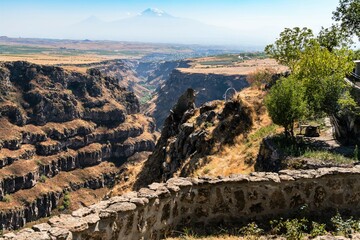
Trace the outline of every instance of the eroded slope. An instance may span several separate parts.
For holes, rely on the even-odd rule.
[[[96,189],[113,186],[120,171],[120,166],[130,157],[138,152],[153,151],[156,139],[155,126],[152,120],[139,113],[139,103],[135,95],[119,85],[119,81],[111,77],[103,77],[98,70],[92,70],[87,74],[82,74],[65,70],[61,68],[31,64],[26,62],[7,62],[0,64],[0,198],[0,215],[1,229],[15,229],[23,226],[27,222],[50,215],[53,210],[58,208],[62,198],[68,192],[77,191],[85,188]]]

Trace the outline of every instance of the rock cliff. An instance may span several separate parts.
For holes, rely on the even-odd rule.
[[[256,119],[256,110],[240,97],[238,96],[227,102],[218,100],[206,103],[195,109],[195,91],[189,88],[179,99],[171,111],[164,124],[161,134],[154,151],[146,163],[137,181],[137,186],[141,186],[156,181],[166,180],[175,174],[181,176],[188,176],[198,168],[205,164],[207,160],[207,156],[217,154],[224,146],[234,144],[235,138],[246,136],[253,126]]]
[[[161,86],[157,89],[153,101],[153,107],[150,106],[145,113],[155,118],[156,124],[158,127],[162,127],[166,118],[168,115],[171,108],[176,104],[177,100],[187,88],[191,88],[195,90],[196,98],[195,104],[198,106],[206,102],[214,100],[224,99],[223,96],[228,88],[232,87],[239,91],[248,86],[245,75],[229,75],[231,76],[211,74],[193,73],[185,73],[175,69],[170,75],[169,79]]]
[[[24,62],[6,62],[0,64],[0,209],[1,229],[15,229],[23,226],[28,222],[47,216],[58,207],[65,193],[85,188],[96,189],[114,185],[122,163],[129,157],[138,152],[150,151],[154,149],[156,139],[155,126],[152,120],[139,113],[139,103],[135,95],[121,86],[116,78],[110,77],[103,77],[98,69],[90,69],[87,74],[82,74],[65,70],[59,67],[37,65]]]

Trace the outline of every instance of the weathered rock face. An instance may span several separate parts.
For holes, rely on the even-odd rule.
[[[349,144],[358,145],[360,144],[360,122],[359,109],[357,109],[357,114],[345,112],[341,112],[331,117],[332,124],[334,127],[335,131],[334,133],[336,138],[341,142],[345,144]],[[359,107],[360,105],[360,90],[359,88],[353,87],[351,91],[351,93],[358,105]]]
[[[174,106],[181,94],[188,88],[194,89],[196,93],[196,105],[198,106],[206,102],[219,99],[224,99],[223,97],[226,91],[229,87],[233,87],[238,91],[248,86],[245,75],[228,76],[224,75],[192,73],[194,74],[184,73],[175,69],[170,75],[169,79],[161,87],[156,90],[156,97],[154,100],[156,108],[144,113],[154,116],[157,127],[162,127],[170,109]]]
[[[152,120],[139,113],[139,103],[135,95],[119,85],[119,81],[111,77],[103,77],[97,69],[91,69],[88,74],[83,74],[67,71],[59,67],[42,66],[23,62],[0,63],[0,198],[0,216],[1,222],[0,229],[15,229],[21,227],[27,222],[49,215],[53,209],[57,207],[58,201],[65,191],[76,191],[81,188],[89,188],[93,189],[102,188],[114,184],[119,168],[112,166],[108,160],[119,164],[137,152],[150,151],[154,149],[156,139],[155,126]],[[28,200],[24,196],[31,196]]]
[[[234,99],[225,103],[224,101],[215,101],[207,103],[198,108],[194,107],[195,98],[193,89],[188,89],[180,98],[171,111],[165,122],[162,132],[154,151],[146,163],[137,181],[138,185],[149,184],[154,181],[159,181],[169,179],[176,172],[181,176],[187,176],[199,167],[201,167],[201,163],[204,158],[219,151],[222,145],[233,143],[234,138],[242,134],[246,134],[253,124],[252,119],[253,109],[239,98]]]
[[[249,175],[235,175],[225,178],[202,178],[198,179],[182,178],[173,178],[164,183],[154,183],[145,188],[106,200],[66,215],[61,215],[50,218],[48,222],[36,225],[29,229],[24,229],[17,233],[6,234],[2,239],[32,239],[36,238],[47,239],[99,239],[103,240],[124,239],[162,239],[173,231],[189,227],[200,229],[211,229],[220,224],[238,227],[251,221],[268,223],[270,219],[297,216],[303,207],[307,205],[306,212],[302,211],[305,217],[320,218],[326,219],[337,213],[359,214],[360,197],[360,167],[353,168],[325,168],[316,170],[300,171],[282,171],[278,173],[270,173],[256,172]]]
[[[162,85],[163,83],[169,79],[170,75],[174,69],[179,68],[186,68],[190,67],[191,60],[180,60],[178,61],[173,61],[151,62],[139,62],[136,67],[136,71],[139,76],[145,79],[148,84],[152,85],[157,87]]]

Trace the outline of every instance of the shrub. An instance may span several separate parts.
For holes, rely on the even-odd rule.
[[[263,234],[264,232],[264,230],[258,227],[258,225],[254,222],[252,222],[245,226],[240,229],[240,233],[246,236],[259,236]]]
[[[41,175],[39,179],[39,182],[44,183],[47,179],[48,178],[44,175]]]
[[[292,240],[298,240],[302,239],[304,233],[307,229],[307,226],[308,220],[304,218],[300,219],[288,219],[284,221],[283,219],[270,221],[271,229],[272,227],[272,232],[276,234],[281,234],[285,235],[286,238]]]

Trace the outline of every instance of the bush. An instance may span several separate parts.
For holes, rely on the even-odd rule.
[[[273,233],[278,234],[285,235],[286,238],[292,240],[298,240],[302,239],[303,236],[307,229],[307,226],[308,220],[304,218],[300,219],[288,219],[284,221],[283,219],[270,221],[271,228]]]
[[[63,201],[62,205],[61,205],[57,208],[61,211],[63,211],[69,209],[71,204],[71,201],[70,197],[69,192],[66,191],[64,194]]]
[[[295,121],[299,120],[305,116],[306,104],[304,97],[304,89],[301,83],[295,79],[290,77],[288,78],[281,78],[271,89],[268,95],[265,100],[265,103],[268,110],[270,116],[274,123],[283,126],[285,131],[285,136],[288,137],[289,135],[294,136],[294,132],[293,130]]]
[[[258,227],[258,225],[254,222],[252,222],[245,226],[240,229],[240,233],[246,236],[259,236],[263,234],[264,232],[264,230]]]

